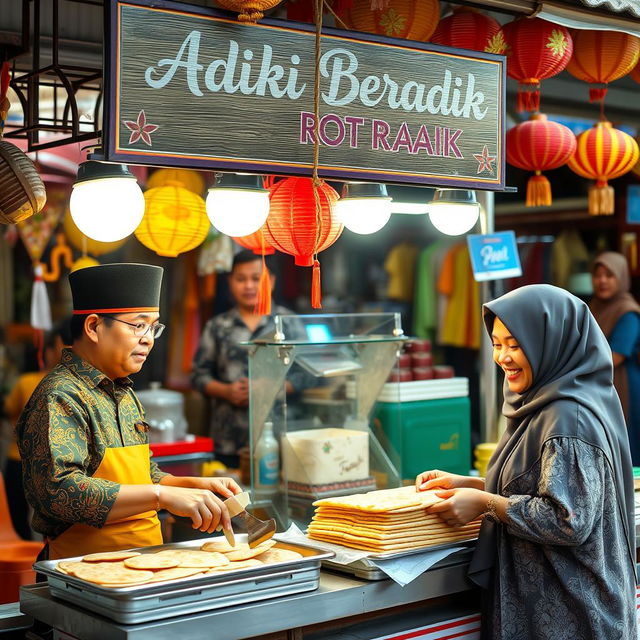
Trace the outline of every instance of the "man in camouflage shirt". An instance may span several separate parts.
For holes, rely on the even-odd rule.
[[[211,398],[211,412],[210,431],[215,443],[216,458],[228,466],[236,468],[240,465],[238,451],[249,444],[249,414],[248,355],[247,348],[241,345],[275,328],[272,316],[292,313],[285,308],[275,305],[270,316],[261,316],[255,313],[259,284],[262,271],[262,258],[250,251],[243,251],[235,255],[228,283],[235,305],[230,311],[215,316],[205,325],[193,363],[192,381],[195,388]],[[288,392],[293,391],[293,387],[288,383]]]

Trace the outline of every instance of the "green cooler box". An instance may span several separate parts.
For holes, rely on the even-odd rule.
[[[374,431],[378,433],[383,432],[390,447],[392,460],[399,456],[400,467],[399,472],[403,479],[413,481],[418,474],[428,469],[438,469],[468,476],[470,469],[471,450],[470,435],[470,402],[468,397],[445,398],[398,402],[378,402],[374,414]]]

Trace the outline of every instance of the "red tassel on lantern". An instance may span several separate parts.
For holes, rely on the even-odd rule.
[[[571,35],[565,27],[537,18],[519,18],[504,25],[502,29],[507,45],[507,74],[520,82],[517,103],[517,111],[538,111],[540,102],[539,85],[541,80],[557,75],[568,65],[573,49]]]
[[[542,171],[554,169],[566,164],[576,150],[576,138],[569,128],[556,122],[549,121],[546,115],[538,113],[531,116],[529,120],[510,129],[506,135],[506,154],[507,160],[511,165],[536,173],[529,180],[527,188],[526,206],[549,206],[552,202],[550,185],[546,177],[542,175]]]
[[[321,279],[320,264],[318,260],[316,259],[313,264],[312,280],[311,297],[311,302],[312,308],[317,309],[322,309],[321,298]]]

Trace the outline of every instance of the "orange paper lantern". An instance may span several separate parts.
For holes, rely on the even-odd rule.
[[[610,31],[572,30],[574,45],[573,56],[567,67],[567,71],[577,78],[592,85],[589,91],[589,102],[603,101],[607,92],[607,84],[626,75],[632,71],[638,62],[640,55],[640,39],[626,33]]]
[[[489,16],[473,8],[461,6],[455,8],[452,14],[440,21],[432,37],[431,42],[460,49],[465,49],[499,54],[503,54],[506,50],[506,43],[499,23]]]
[[[579,175],[596,181],[589,191],[589,213],[593,215],[610,215],[614,213],[614,192],[612,187],[608,185],[608,180],[619,177],[631,170],[637,162],[640,155],[638,144],[630,135],[614,128],[610,122],[601,121],[577,137],[577,149],[568,163],[570,168]]]
[[[509,163],[519,168],[536,172],[528,181],[526,202],[526,206],[550,206],[552,201],[551,189],[548,179],[542,175],[542,171],[554,169],[566,164],[576,150],[576,138],[569,128],[556,122],[549,121],[546,115],[538,113],[532,115],[529,120],[510,129],[506,135],[506,158]]]
[[[277,250],[294,256],[296,266],[313,266],[312,293],[312,306],[320,309],[320,266],[316,255],[332,245],[342,233],[344,227],[333,214],[333,208],[339,197],[336,191],[322,180],[317,188],[321,211],[316,212],[316,202],[312,178],[290,177],[276,183],[270,190],[270,212],[264,227],[266,240]]]
[[[257,231],[248,235],[240,237],[233,237],[232,239],[243,248],[253,251],[257,255],[271,255],[275,253],[274,247],[270,245],[265,236],[264,231],[264,225]]]
[[[340,18],[349,29],[387,36],[427,42],[437,27],[440,15],[439,0],[390,0],[385,7],[372,10],[372,0],[355,0],[351,3],[337,4],[337,12]]]
[[[542,80],[556,75],[565,69],[570,60],[573,48],[571,35],[565,27],[537,18],[519,18],[504,25],[502,29],[507,45],[507,74],[519,82],[517,105],[517,111],[539,111],[540,99],[539,85]]]
[[[205,200],[183,187],[173,186],[153,188],[145,192],[145,211],[143,219],[134,234],[141,243],[161,256],[174,257],[181,253],[194,249],[204,241],[210,228],[210,223],[206,213]]]

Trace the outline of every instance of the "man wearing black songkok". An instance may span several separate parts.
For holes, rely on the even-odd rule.
[[[190,517],[194,528],[211,532],[219,526],[230,527],[229,515],[216,493],[225,498],[241,491],[231,479],[177,477],[161,472],[150,458],[148,431],[143,412],[128,376],[139,371],[164,327],[159,321],[159,301],[163,269],[141,264],[108,264],[74,271],[69,277],[73,298],[72,347],[63,351],[61,363],[46,376],[35,391],[20,418],[16,428],[20,452],[24,462],[23,473],[26,495],[34,511],[32,527],[44,535],[50,559],[160,544],[162,539],[157,513],[161,507],[175,514]]]

